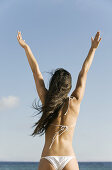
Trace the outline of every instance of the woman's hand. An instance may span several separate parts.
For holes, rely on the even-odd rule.
[[[19,43],[21,46],[21,47],[25,48],[27,44],[26,45],[25,40],[22,39],[22,37],[21,32],[18,31],[17,39]]]
[[[93,48],[97,48],[102,38],[99,39],[100,35],[100,34],[99,30],[96,34],[94,40],[92,36],[91,38],[91,47]]]

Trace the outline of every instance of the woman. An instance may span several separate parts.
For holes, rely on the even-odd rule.
[[[63,68],[59,68],[55,70],[51,77],[48,91],[45,87],[44,81],[37,62],[32,53],[29,46],[24,42],[26,41],[22,39],[21,32],[18,32],[17,39],[19,43],[24,49],[26,53],[34,78],[36,86],[37,91],[40,99],[42,103],[42,106],[39,112],[43,112],[41,117],[38,122],[35,123],[36,128],[32,134],[33,137],[38,134],[43,135],[45,132],[45,144],[42,152],[38,170],[79,170],[78,163],[73,149],[72,144],[73,135],[76,124],[77,119],[80,109],[80,105],[84,95],[85,88],[87,76],[88,71],[90,67],[96,50],[101,40],[100,36],[100,32],[97,32],[94,39],[91,37],[91,46],[88,54],[83,64],[80,72],[78,76],[76,87],[72,93],[68,98],[68,93],[70,92],[72,85],[72,81],[71,74]],[[35,109],[39,110],[36,105]]]

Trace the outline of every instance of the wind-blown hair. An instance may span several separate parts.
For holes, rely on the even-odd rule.
[[[49,126],[54,119],[58,117],[59,111],[62,107],[67,99],[67,96],[71,89],[72,85],[72,81],[71,74],[66,70],[62,68],[58,68],[53,72],[55,73],[51,73],[52,75],[49,82],[49,88],[47,93],[45,97],[45,100],[44,105],[40,106],[38,104],[38,107],[35,101],[34,106],[32,103],[33,108],[39,111],[36,115],[40,114],[42,112],[41,118],[33,125],[33,127],[36,126],[36,127],[31,135],[32,136],[38,135],[42,136],[46,131]]]

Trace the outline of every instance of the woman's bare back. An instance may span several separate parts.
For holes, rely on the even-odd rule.
[[[68,155],[74,155],[74,151],[72,147],[72,141],[76,124],[77,119],[80,109],[80,105],[77,101],[75,97],[72,98],[68,98],[68,99],[65,103],[63,107],[60,111],[58,117],[51,123],[55,125],[59,125],[59,126],[54,126],[50,125],[47,130],[45,136],[45,144],[43,149],[42,156],[59,155],[59,156]],[[60,125],[65,125],[68,126],[68,130],[66,131],[61,135],[57,135],[56,139],[55,139],[53,144],[50,150],[49,147],[51,143],[53,137],[56,132],[59,131],[60,128]],[[65,116],[64,113],[67,112],[67,113]],[[73,127],[70,126],[73,125]]]

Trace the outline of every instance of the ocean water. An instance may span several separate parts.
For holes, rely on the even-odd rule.
[[[0,170],[38,170],[38,166],[39,162],[0,162]],[[82,170],[112,170],[112,162],[78,162],[79,166],[79,169]]]

